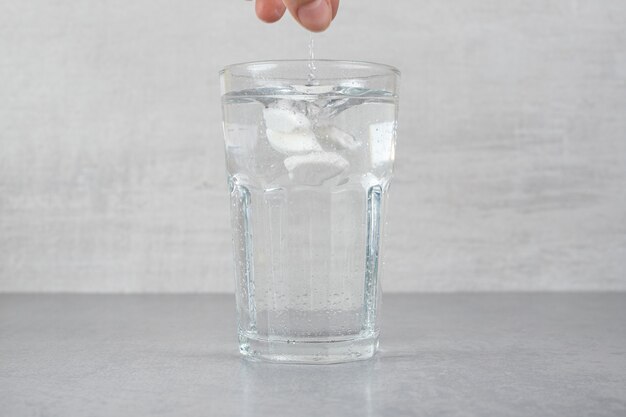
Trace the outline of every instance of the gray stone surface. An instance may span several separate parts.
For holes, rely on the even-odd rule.
[[[552,290],[626,290],[626,93],[626,3],[622,0],[447,0],[345,0],[330,31],[316,36],[316,57],[380,61],[402,69],[400,122],[396,174],[390,203],[387,288],[394,291]],[[0,0],[0,291],[157,292],[225,292],[233,290],[217,72],[223,65],[250,60],[307,57],[309,35],[289,18],[271,27],[254,18],[253,3],[240,0],[114,0],[100,1]]]
[[[0,415],[13,417],[30,416],[277,416],[479,416],[625,416],[626,405],[626,293],[561,294],[557,293],[506,294],[386,295],[381,353],[372,361],[326,366],[275,365],[249,362],[239,357],[235,349],[233,296],[168,296],[0,295]]]

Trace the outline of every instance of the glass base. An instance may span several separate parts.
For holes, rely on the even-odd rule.
[[[370,337],[336,340],[325,340],[293,341],[258,339],[243,335],[239,335],[239,351],[247,358],[253,360],[259,360],[280,363],[307,364],[329,364],[365,360],[373,357],[378,349],[378,336],[374,335]]]

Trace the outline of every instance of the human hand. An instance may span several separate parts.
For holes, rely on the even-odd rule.
[[[288,9],[293,17],[304,27],[309,30],[315,32],[320,32],[326,30],[335,16],[337,12],[339,4],[339,0],[256,0],[255,8],[257,16],[262,20],[266,22],[271,23],[278,21]]]

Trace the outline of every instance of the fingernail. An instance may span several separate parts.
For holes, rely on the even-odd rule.
[[[322,31],[326,29],[330,23],[332,18],[332,10],[329,3],[325,0],[316,0],[312,2],[300,7],[297,12],[298,18],[303,26],[313,31]]]

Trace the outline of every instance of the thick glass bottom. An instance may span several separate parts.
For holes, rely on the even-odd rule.
[[[282,363],[305,364],[329,364],[365,360],[373,357],[378,349],[378,335],[348,339],[343,338],[339,340],[322,340],[318,339],[293,341],[260,339],[240,334],[239,339],[239,350],[247,359]]]

